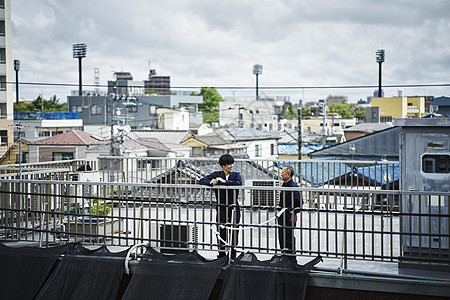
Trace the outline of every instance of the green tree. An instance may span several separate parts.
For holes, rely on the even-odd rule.
[[[341,102],[339,103],[332,104],[328,106],[328,111],[331,112],[335,112],[340,115],[342,119],[349,119],[353,118],[354,114],[354,112],[352,107],[353,106],[344,102]]]
[[[302,117],[303,118],[309,115],[311,115],[311,110],[310,106],[305,106],[307,107],[301,107],[301,111]]]
[[[20,102],[17,104],[14,103],[14,112],[62,112],[67,111],[67,103],[59,103],[59,99],[54,95],[48,100],[43,99],[42,95],[39,95],[34,101],[30,102]]]
[[[203,122],[211,124],[211,123],[219,121],[219,103],[223,101],[223,99],[214,87],[202,87],[199,95],[203,96],[203,103],[199,105],[199,109],[203,114]]]
[[[363,120],[365,118],[366,114],[365,107],[360,106],[356,106],[354,109],[356,118],[360,120]]]
[[[297,118],[297,113],[292,104],[290,102],[289,105],[287,109],[286,118],[286,119],[291,120]]]

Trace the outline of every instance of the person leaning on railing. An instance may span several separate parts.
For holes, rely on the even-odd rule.
[[[240,208],[238,200],[239,193],[239,189],[216,189],[214,190],[218,204],[216,207],[217,212],[216,219],[221,240],[218,241],[219,247],[219,257],[226,256],[225,245],[223,241],[226,241],[232,245],[231,254],[231,258],[236,258],[236,253],[235,246],[237,245],[238,237],[238,231],[233,229],[230,242],[228,234],[229,230],[219,225],[225,225],[230,226],[230,224],[237,225],[240,221]],[[199,184],[211,186],[217,185],[234,186],[242,186],[242,175],[238,172],[232,172],[234,162],[234,158],[228,154],[224,154],[219,159],[219,163],[222,168],[222,171],[216,171],[200,179]]]
[[[301,205],[300,200],[300,193],[297,191],[281,191],[280,196],[279,207],[287,209],[278,217],[278,222],[279,226],[278,231],[278,237],[281,250],[283,253],[290,254],[288,258],[294,262],[296,262],[296,257],[292,255],[295,253],[295,246],[294,227],[296,226],[297,214],[300,210]],[[282,187],[298,187],[297,183],[292,179],[294,172],[293,168],[290,165],[283,168],[281,174],[281,178],[283,182]]]

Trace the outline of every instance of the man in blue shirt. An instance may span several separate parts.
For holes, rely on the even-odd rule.
[[[232,224],[237,225],[240,221],[240,208],[238,200],[239,193],[239,189],[216,189],[214,190],[218,204],[216,208],[217,211],[216,218],[218,225],[226,225],[230,226]],[[238,172],[232,172],[234,162],[234,158],[228,154],[224,154],[219,159],[219,163],[223,170],[214,172],[200,179],[199,184],[211,186],[217,185],[234,186],[242,186],[242,175]],[[232,247],[231,252],[231,258],[235,258],[236,254],[235,247],[238,241],[238,231],[232,231],[230,242],[227,229],[218,227],[221,239],[230,243]],[[224,243],[219,239],[219,257],[226,256],[225,247]]]
[[[287,208],[282,215],[278,216],[278,222],[279,226],[278,231],[278,237],[281,250],[283,253],[292,254],[287,257],[294,262],[296,262],[296,257],[292,255],[295,254],[295,244],[294,229],[297,219],[297,214],[300,210],[301,206],[300,199],[300,193],[297,191],[281,191],[279,205],[282,208]],[[287,166],[282,169],[281,178],[283,181],[282,187],[298,187],[297,182],[296,184],[292,178],[294,173],[292,166]]]

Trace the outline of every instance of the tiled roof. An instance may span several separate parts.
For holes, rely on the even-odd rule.
[[[169,142],[171,144],[180,144],[184,141],[190,136],[191,136],[190,132],[186,130],[133,130],[132,133],[134,133],[137,137],[142,138],[155,138],[161,141]]]
[[[80,146],[101,145],[107,143],[108,141],[103,140],[86,132],[78,130],[72,130],[67,132],[54,136],[36,141],[30,144],[33,145],[69,145]]]

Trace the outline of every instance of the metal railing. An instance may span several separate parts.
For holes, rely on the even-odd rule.
[[[210,187],[186,183],[136,183],[80,182],[37,180],[2,180],[0,196],[0,234],[3,239],[39,242],[43,246],[52,244],[78,241],[126,246],[138,243],[149,243],[154,247],[212,252],[218,250],[216,211],[217,201]],[[332,258],[342,258],[345,268],[347,259],[397,262],[402,261],[412,261],[422,263],[450,264],[449,237],[449,216],[448,205],[450,193],[393,191],[376,189],[328,188],[302,187],[296,188],[245,185],[238,187],[241,217],[239,224],[225,224],[228,230],[240,230],[236,250],[267,254],[280,253],[277,218],[281,208],[276,206],[280,191],[291,192],[297,191],[301,194],[302,206],[294,232],[296,255],[319,255]],[[221,187],[226,190],[237,188]]]
[[[399,190],[399,162],[357,161],[303,160],[305,161],[287,160],[241,159],[235,159],[233,170],[241,173],[243,180],[249,185],[256,185],[260,182],[272,183],[281,181],[280,173],[283,167],[289,165],[293,167],[295,174],[294,179],[303,187],[313,187],[371,189]],[[205,175],[221,168],[218,163],[218,158],[163,158],[141,157],[119,157],[110,156],[106,157],[99,157],[98,168],[104,181],[113,182],[143,183],[145,182],[183,184],[192,184]]]

